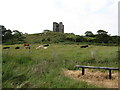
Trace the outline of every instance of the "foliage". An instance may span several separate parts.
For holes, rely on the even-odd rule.
[[[19,30],[15,30],[11,31],[10,29],[7,30],[4,26],[0,26],[0,31],[2,31],[2,42],[5,44],[15,44],[19,43],[19,44],[23,42],[24,37],[22,36],[22,32],[17,31]]]
[[[100,34],[106,34],[109,33],[103,30],[98,30],[97,33]]]
[[[96,42],[101,43],[108,43],[111,39],[111,37],[106,34],[98,34],[96,37]]]
[[[106,34],[109,33],[103,30],[99,30],[97,31],[98,35],[96,35],[96,42],[101,43],[108,43],[111,39],[112,38],[108,35]]]
[[[48,43],[56,43],[71,44],[76,43],[78,44],[82,42],[88,42],[93,44],[96,43],[102,43],[100,44],[107,43],[109,45],[113,44],[113,45],[118,43],[120,41],[118,41],[120,37],[120,36],[112,36],[108,35],[108,32],[104,30],[98,30],[97,33],[99,34],[94,34],[90,31],[86,31],[85,34],[85,36],[76,35],[73,33],[66,33],[54,32],[50,30],[43,30],[43,32],[42,33],[30,34],[26,34],[28,33],[22,34],[24,33],[17,31],[19,30],[15,30],[11,31],[10,29],[7,30],[4,26],[0,26],[0,29],[2,33],[2,39],[3,44],[15,44],[30,43],[41,43],[39,44]]]
[[[51,32],[53,31],[47,30],[43,30],[43,33]]]
[[[68,33],[64,35],[66,35],[66,40],[73,41],[74,42],[76,38],[76,36],[72,33]]]
[[[85,34],[85,36],[90,37],[94,37],[94,34],[90,31],[86,31]]]

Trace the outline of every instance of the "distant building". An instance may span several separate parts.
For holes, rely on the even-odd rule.
[[[57,22],[53,22],[53,32],[59,32],[64,33],[64,26],[62,22],[59,22],[59,25]]]

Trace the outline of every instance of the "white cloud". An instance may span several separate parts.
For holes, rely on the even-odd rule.
[[[70,33],[72,32],[76,34],[84,34],[85,31],[90,30],[94,32],[95,34],[98,29],[102,29],[106,30],[110,33],[113,34],[117,34],[118,29],[117,22],[118,17],[117,16],[118,13],[117,6],[118,1],[116,0],[1,0],[0,11],[2,12],[0,15],[0,24],[5,25],[6,28],[10,28],[12,30],[17,29],[23,32],[34,33],[38,33],[43,31],[44,29],[48,29],[52,30],[52,24],[55,20],[55,22],[60,22],[62,21],[65,26],[65,32]]]

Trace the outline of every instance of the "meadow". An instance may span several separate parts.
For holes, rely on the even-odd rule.
[[[89,45],[89,47],[87,48],[80,48],[80,45],[70,45],[54,44],[50,44],[50,45],[47,49],[43,49],[41,48],[36,50],[36,47],[40,45],[39,44],[35,44],[31,45],[30,53],[27,48],[25,50],[22,44],[18,44],[18,45],[3,45],[2,47],[6,46],[10,46],[11,48],[8,50],[2,50],[2,87],[5,88],[96,88],[100,87],[93,84],[90,84],[81,80],[82,81],[78,81],[65,76],[63,70],[76,70],[75,65],[86,65],[93,66],[112,67],[118,67],[118,47],[116,46],[101,46]],[[15,50],[15,48],[16,46],[18,46],[21,48],[17,50]],[[98,70],[102,72],[108,72],[103,70],[102,70]]]

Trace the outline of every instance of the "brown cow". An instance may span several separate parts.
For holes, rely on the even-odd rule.
[[[24,44],[24,48],[29,49],[30,49],[30,44]]]

